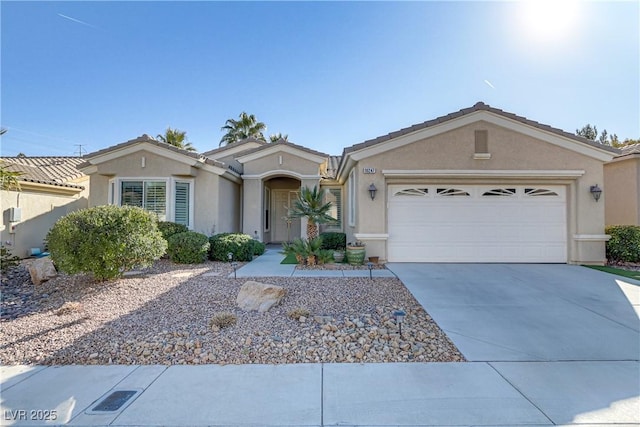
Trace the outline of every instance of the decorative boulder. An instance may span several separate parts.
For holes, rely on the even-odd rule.
[[[39,285],[44,282],[48,280],[57,276],[57,272],[53,264],[52,260],[48,257],[46,257],[37,259],[30,263],[28,268],[31,278],[32,283],[35,285]]]
[[[266,312],[272,307],[280,302],[286,293],[285,289],[283,287],[261,283],[253,281],[248,281],[244,283],[239,292],[236,301],[238,306],[245,311],[251,311]]]

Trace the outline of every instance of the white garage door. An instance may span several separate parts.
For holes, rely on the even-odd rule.
[[[389,187],[388,228],[388,260],[394,262],[540,262],[563,263],[567,261],[566,236],[566,192],[563,186],[526,185],[520,186],[485,185],[481,186],[447,185],[393,185]]]

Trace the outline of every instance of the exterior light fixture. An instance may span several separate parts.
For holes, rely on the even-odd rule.
[[[238,263],[235,261],[234,260],[231,264],[233,268],[234,272],[234,279],[237,279],[237,267]]]
[[[602,190],[597,184],[590,187],[590,192],[596,202],[600,199],[602,192]]]
[[[368,262],[367,264],[369,271],[370,275],[370,279],[372,279],[372,272],[373,264],[372,262]]]
[[[399,332],[401,338],[402,336],[402,324],[406,315],[406,313],[402,310],[396,310],[392,313],[399,327]]]
[[[372,201],[373,199],[374,201],[377,190],[373,182],[368,188],[369,193]]]
[[[231,262],[232,262],[233,258],[233,254],[234,253],[230,252],[227,255],[228,261]]]

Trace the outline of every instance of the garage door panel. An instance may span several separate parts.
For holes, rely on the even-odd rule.
[[[509,186],[508,190],[501,191],[508,196],[482,196],[489,190],[481,186],[456,186],[457,194],[470,194],[466,196],[439,196],[436,189],[448,186],[430,187],[427,196],[395,196],[392,188],[388,214],[388,258],[392,262],[566,262],[566,201],[564,187],[558,186],[546,187],[541,190],[535,186]]]

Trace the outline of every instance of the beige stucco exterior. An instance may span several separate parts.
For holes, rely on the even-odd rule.
[[[0,201],[2,213],[2,221],[0,225],[0,239],[14,255],[24,258],[31,255],[31,248],[37,248],[44,251],[44,240],[49,230],[59,218],[71,212],[87,207],[89,194],[89,177],[74,180],[73,185],[83,186],[84,189],[26,182],[21,182],[21,191],[0,191]],[[21,221],[15,222],[9,222],[9,212],[11,208],[21,208]],[[14,233],[10,232],[14,226]]]
[[[89,159],[90,165],[84,165],[85,172],[90,175],[91,183],[90,206],[118,203],[111,194],[122,180],[165,180],[169,189],[167,203],[171,203],[171,190],[175,182],[188,182],[191,186],[192,194],[191,218],[190,229],[209,235],[224,232],[238,232],[240,224],[238,214],[240,207],[240,178],[233,173],[207,164],[199,160],[142,141]],[[172,213],[169,207],[166,220],[173,221]],[[223,177],[226,173],[229,177]]]
[[[306,235],[306,220],[295,220],[283,234],[288,209],[301,187],[339,188],[342,192],[342,226],[337,231],[345,231],[348,241],[360,240],[366,243],[367,255],[387,259],[389,186],[400,184],[480,184],[562,186],[566,195],[566,263],[601,264],[605,261],[605,207],[607,199],[615,199],[617,194],[610,180],[630,178],[605,178],[603,164],[614,159],[615,151],[564,132],[478,103],[474,107],[347,148],[339,159],[284,141],[270,144],[249,140],[207,152],[200,156],[160,144],[146,136],[90,155],[85,170],[91,177],[90,206],[109,203],[110,180],[126,178],[165,178],[169,180],[188,180],[193,183],[193,229],[208,235],[228,231],[244,232],[266,242],[278,242]],[[596,203],[589,190],[596,183],[605,190],[600,201]],[[635,187],[631,191],[637,195],[640,187],[640,170],[635,162]],[[633,218],[637,223],[640,208],[636,197]],[[373,201],[368,193],[371,183],[378,189]],[[620,168],[613,161],[609,170]],[[333,161],[331,170],[329,174],[329,160]]]
[[[567,263],[602,264],[605,260],[604,203],[595,201],[589,191],[591,185],[603,183],[603,160],[594,152],[576,152],[571,141],[557,141],[553,143],[519,132],[520,125],[513,125],[509,128],[480,120],[421,138],[419,132],[412,136],[415,141],[406,143],[394,140],[351,154],[355,159],[350,169],[342,170],[346,194],[345,200],[348,200],[349,180],[355,179],[356,195],[355,223],[346,225],[348,240],[357,239],[366,242],[368,255],[374,255],[386,260],[388,188],[388,185],[402,183],[429,184],[439,183],[456,184],[484,184],[488,183],[515,184],[550,184],[566,186],[568,198],[567,207]],[[474,148],[474,135],[476,130],[487,130],[489,138],[489,158],[476,159]],[[374,201],[370,199],[368,189],[372,182],[379,191]],[[349,219],[349,204],[345,203],[345,216]],[[364,168],[376,170],[374,174],[364,172]],[[547,139],[556,137],[545,135]]]
[[[605,207],[605,221],[607,225],[640,225],[640,154],[632,154],[618,157],[604,165],[604,180],[605,184],[603,196],[605,199],[604,203]]]

